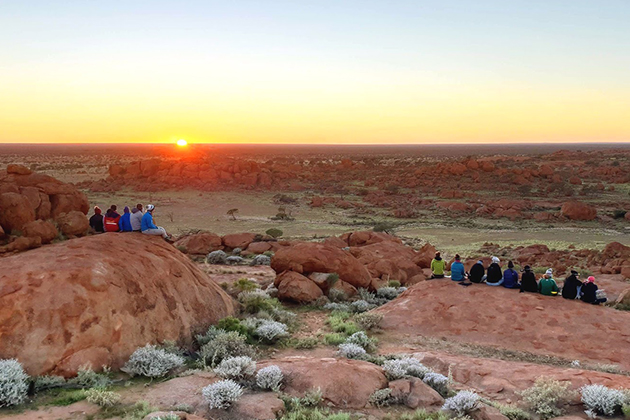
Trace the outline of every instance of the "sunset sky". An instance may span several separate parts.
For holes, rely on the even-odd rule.
[[[183,137],[190,142],[295,143],[429,143],[630,141],[630,0],[429,0],[201,1],[100,1],[84,0],[44,1],[0,1],[0,142],[172,142]]]

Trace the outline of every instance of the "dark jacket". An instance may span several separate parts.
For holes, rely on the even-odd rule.
[[[89,220],[89,224],[90,226],[95,232],[102,233],[104,232],[104,216],[101,214],[94,214]]]
[[[503,274],[500,267],[497,263],[493,263],[488,267],[487,274],[487,282],[490,283],[497,283],[503,278]]]
[[[596,292],[598,289],[597,285],[591,282],[586,282],[588,283],[584,283],[581,290],[582,294],[581,299],[583,302],[590,303],[594,303],[597,301]]]
[[[582,282],[577,279],[576,275],[572,274],[565,279],[564,284],[562,290],[562,297],[566,299],[576,299],[577,295],[578,287],[582,286]]]
[[[504,281],[502,285],[503,285],[503,287],[512,289],[519,288],[520,284],[518,282],[518,273],[513,269],[511,268],[506,269],[503,274]]]
[[[521,281],[521,285],[520,292],[529,292],[538,293],[538,286],[535,275],[532,271],[525,271],[522,275]]]
[[[483,277],[485,273],[485,269],[482,264],[478,262],[478,263],[474,264],[470,271],[470,275],[469,280],[474,283],[481,283]]]

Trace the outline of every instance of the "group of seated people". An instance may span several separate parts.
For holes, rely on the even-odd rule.
[[[155,206],[151,204],[147,205],[145,213],[144,208],[142,204],[138,204],[131,209],[126,206],[121,216],[117,211],[117,205],[112,205],[103,216],[102,211],[98,206],[94,206],[94,214],[89,220],[89,225],[94,233],[117,232],[141,232],[148,235],[159,235],[166,239],[171,239],[164,228],[155,225],[153,217],[153,213]]]
[[[579,278],[579,273],[571,269],[571,274],[567,277],[561,291],[553,277],[553,269],[549,268],[538,282],[536,276],[528,264],[523,268],[521,278],[519,283],[519,274],[514,268],[513,262],[509,260],[507,269],[502,271],[499,258],[492,256],[491,263],[486,270],[481,259],[471,267],[470,272],[466,272],[460,256],[457,254],[454,261],[451,265],[451,280],[459,282],[464,285],[469,285],[473,283],[484,283],[490,286],[501,286],[511,289],[520,289],[520,292],[527,292],[538,293],[549,296],[554,296],[560,294],[566,299],[579,299],[586,303],[597,304],[604,303],[607,299],[598,293],[598,286],[594,283],[595,278],[590,275],[584,283]],[[432,278],[445,278],[446,264],[439,251],[431,262]],[[467,284],[466,280],[472,282]]]

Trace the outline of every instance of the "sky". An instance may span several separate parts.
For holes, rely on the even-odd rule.
[[[199,143],[399,143],[630,142],[630,0],[417,0],[183,1],[118,1],[66,0],[62,1],[0,0],[0,142],[26,143],[173,142],[180,138]]]

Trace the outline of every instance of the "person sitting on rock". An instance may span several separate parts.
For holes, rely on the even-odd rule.
[[[514,265],[512,261],[508,261],[508,269],[504,271],[503,276],[503,287],[511,289],[521,288],[521,284],[518,281],[518,273],[514,269]]]
[[[96,233],[103,233],[105,232],[104,227],[104,218],[102,214],[102,210],[97,206],[95,206],[94,209],[94,214],[89,220],[89,224],[92,230]]]
[[[121,232],[130,232],[133,230],[132,228],[130,219],[131,215],[130,210],[128,206],[125,206],[123,215],[120,217],[119,222],[119,228]]]
[[[435,253],[435,257],[432,261],[431,264],[432,275],[431,279],[440,278],[444,278],[445,262],[441,257],[441,255],[439,251]]]
[[[119,226],[118,224],[121,216],[116,211],[117,207],[113,204],[107,211],[104,218],[104,226],[106,232],[119,232]]]
[[[553,277],[553,269],[548,269],[545,273],[542,279],[540,280],[538,285],[539,293],[546,296],[555,296],[559,293],[559,289]]]
[[[589,276],[582,286],[581,291],[581,299],[583,302],[598,305],[607,301],[607,298],[598,298],[598,286],[594,283],[595,279],[593,276]]]
[[[535,275],[528,264],[524,268],[523,273],[521,279],[521,284],[520,293],[525,292],[538,293],[539,290]]]
[[[576,270],[571,270],[571,274],[565,279],[564,284],[562,288],[562,297],[566,299],[576,299],[580,298],[580,290],[583,284],[578,278],[579,274]]]
[[[490,286],[500,286],[503,282],[503,274],[500,265],[499,266],[500,261],[498,257],[494,256],[493,255],[491,264],[488,268],[487,273],[486,284]]]
[[[132,213],[130,217],[130,221],[132,229],[132,231],[137,232],[141,232],[141,227],[142,219],[144,214],[142,210],[143,210],[143,205],[141,204],[137,204],[137,206],[132,209]]]
[[[478,262],[473,265],[470,271],[469,278],[470,281],[474,283],[482,283],[485,275],[485,268],[484,268],[482,260],[479,260]]]
[[[464,281],[466,277],[464,265],[461,263],[461,259],[458,253],[455,256],[455,260],[451,265],[451,279],[454,281]]]
[[[144,214],[141,221],[141,230],[143,234],[152,235],[157,235],[161,236],[165,239],[169,239],[169,236],[166,231],[163,227],[159,227],[155,225],[152,214],[155,208],[155,206],[151,204],[147,205],[147,210]]]

